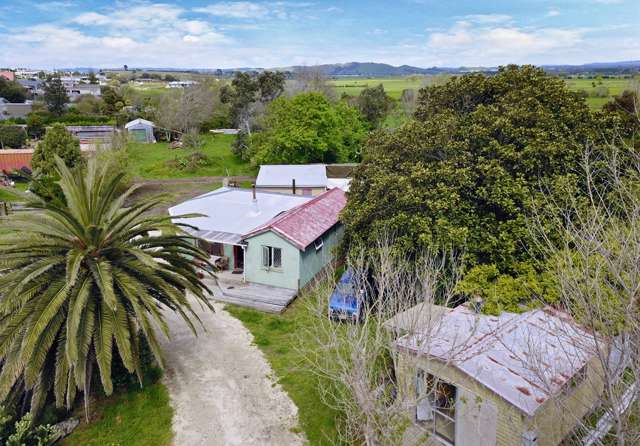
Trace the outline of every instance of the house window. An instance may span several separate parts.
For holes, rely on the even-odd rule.
[[[433,375],[427,373],[423,370],[417,368],[416,375],[416,421],[420,423],[426,423],[432,431],[435,437],[443,444],[453,446],[455,443],[455,408],[457,392],[456,386],[446,382]]]
[[[262,266],[266,268],[282,268],[282,249],[277,247],[263,246],[262,249]]]
[[[317,251],[321,250],[323,246],[323,240],[321,236],[320,238],[316,239],[314,243],[315,249]]]

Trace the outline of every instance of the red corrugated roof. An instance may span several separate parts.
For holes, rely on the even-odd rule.
[[[29,149],[7,149],[3,150],[0,150],[0,171],[5,171],[9,172],[20,169],[23,167],[31,168],[31,161],[33,154],[33,150]]]
[[[297,247],[303,250],[337,223],[339,214],[346,204],[346,195],[341,189],[335,188],[327,191],[307,202],[277,216],[242,237],[248,238],[270,230],[284,237]]]

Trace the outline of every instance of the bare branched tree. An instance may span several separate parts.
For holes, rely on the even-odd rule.
[[[337,320],[328,316],[328,299],[334,286],[333,271],[313,291],[308,300],[309,308],[315,316],[307,334],[318,341],[314,346],[301,346],[309,367],[318,376],[323,402],[343,415],[338,427],[339,437],[330,439],[337,444],[394,445],[401,444],[424,444],[430,432],[414,428],[415,409],[421,399],[425,399],[437,383],[432,382],[420,389],[420,394],[403,395],[395,373],[400,364],[395,342],[400,336],[417,333],[434,333],[441,314],[438,310],[451,301],[456,275],[451,273],[450,263],[443,256],[427,253],[412,263],[393,252],[390,240],[381,238],[374,255],[352,254],[346,265],[353,273],[352,290],[363,297],[368,304],[364,306],[357,322]],[[405,363],[401,367],[411,367]]]
[[[301,67],[295,71],[294,79],[287,84],[286,93],[291,96],[302,93],[315,92],[320,93],[332,100],[337,99],[337,93],[335,87],[328,82],[328,78],[325,72],[321,69],[317,67]]]
[[[204,122],[211,118],[214,111],[214,107],[218,99],[214,91],[207,84],[198,84],[198,85],[181,90],[169,92],[163,95],[158,106],[156,119],[159,126],[168,130],[184,133],[191,129],[199,129]]]
[[[547,236],[548,219],[542,224],[543,218],[534,218],[530,227],[547,256],[552,261],[560,295],[559,305],[571,313],[590,334],[597,365],[588,377],[595,392],[600,393],[599,404],[590,408],[591,416],[577,419],[578,427],[567,443],[589,446],[615,444],[621,446],[640,444],[640,405],[637,401],[640,391],[638,380],[640,376],[640,157],[622,141],[618,141],[605,156],[597,156],[592,152],[585,153],[581,169],[586,180],[587,200],[557,204],[555,211],[557,227],[561,234],[560,239]]]

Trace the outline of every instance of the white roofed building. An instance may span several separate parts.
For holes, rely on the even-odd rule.
[[[256,182],[256,186],[259,190],[264,191],[279,192],[299,195],[312,196],[319,195],[328,189],[328,180],[326,172],[326,166],[323,164],[305,164],[303,165],[261,165]]]

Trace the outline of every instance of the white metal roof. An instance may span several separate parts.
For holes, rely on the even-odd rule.
[[[350,178],[328,178],[327,181],[327,186],[329,189],[334,188],[339,188],[346,192],[350,191],[350,186],[352,179]]]
[[[296,180],[296,187],[327,187],[326,165],[322,164],[307,164],[305,165],[261,165],[256,182],[256,187],[291,187],[293,178]]]
[[[560,392],[565,385],[597,352],[597,346],[593,335],[583,330],[566,314],[550,308],[531,311],[521,314],[503,313],[499,316],[480,315],[461,305],[442,316],[438,324],[420,334],[410,334],[400,338],[396,343],[400,349],[430,356],[457,368],[530,416],[547,400]]]
[[[125,128],[129,128],[138,125],[142,125],[154,127],[155,126],[153,122],[140,118],[138,118],[125,124]]]
[[[202,214],[206,216],[176,220],[199,228],[197,235],[207,240],[231,244],[238,244],[244,234],[267,222],[277,215],[294,207],[309,201],[313,197],[298,196],[257,191],[255,203],[252,198],[252,191],[248,189],[223,187],[199,196],[170,208],[169,213],[173,216],[188,214]]]

